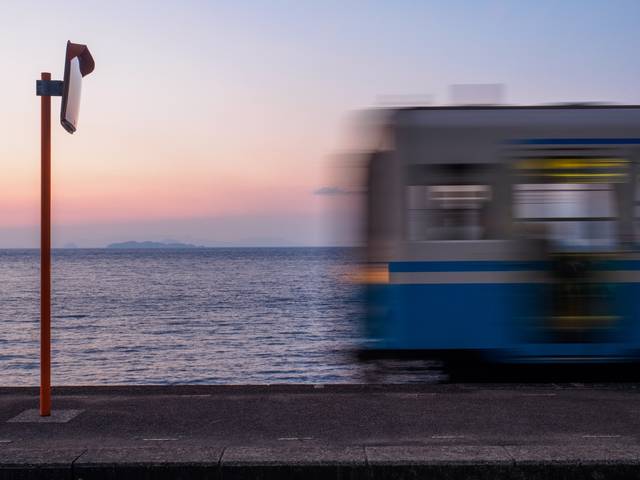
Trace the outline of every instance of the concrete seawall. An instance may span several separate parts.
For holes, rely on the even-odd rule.
[[[640,387],[635,384],[583,385],[476,385],[211,386],[63,387],[54,391],[54,416],[44,421],[37,416],[37,389],[25,388],[0,388],[0,479],[200,479],[259,478],[263,479],[496,478],[640,478]]]

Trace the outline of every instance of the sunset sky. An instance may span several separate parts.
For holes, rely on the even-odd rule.
[[[411,97],[446,104],[449,85],[456,83],[504,83],[507,103],[542,103],[572,101],[605,101],[640,104],[640,64],[638,60],[640,1],[628,1],[329,1],[40,1],[4,0],[0,6],[0,41],[3,51],[0,162],[0,248],[38,246],[39,201],[39,104],[34,85],[41,71],[50,71],[55,79],[62,79],[65,42],[87,43],[97,63],[94,73],[85,79],[78,132],[70,136],[58,125],[59,99],[53,98],[53,197],[54,245],[102,246],[110,242],[129,240],[176,240],[208,245],[223,244],[327,245],[347,241],[336,212],[345,212],[350,195],[326,195],[348,175],[338,168],[336,158],[353,148],[355,112]]]

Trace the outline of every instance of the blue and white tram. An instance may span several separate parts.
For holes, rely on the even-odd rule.
[[[367,184],[367,341],[365,356],[403,355],[436,356],[476,355],[487,361],[506,363],[593,363],[640,361],[640,258],[636,209],[640,195],[638,187],[640,154],[640,106],[565,105],[561,106],[483,107],[428,107],[389,111],[384,130],[386,148],[370,155]]]

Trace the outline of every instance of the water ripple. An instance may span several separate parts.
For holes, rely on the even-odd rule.
[[[224,249],[119,251],[115,250],[59,250],[54,252],[52,318],[53,384],[250,383],[304,382],[314,383],[359,381],[361,372],[346,353],[358,343],[358,323],[362,305],[359,293],[354,286],[335,281],[354,267],[356,260],[353,249]],[[35,250],[0,250],[0,385],[34,385],[38,383],[39,326],[39,252]]]

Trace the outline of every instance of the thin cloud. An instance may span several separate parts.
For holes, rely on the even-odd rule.
[[[347,195],[352,193],[341,188],[333,186],[326,186],[318,189],[314,191],[314,195],[324,195],[328,196]]]

